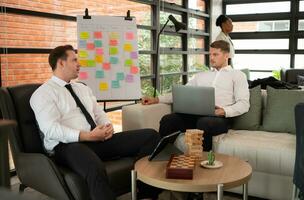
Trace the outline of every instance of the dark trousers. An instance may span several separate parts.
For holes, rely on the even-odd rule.
[[[230,126],[230,120],[226,118],[222,117],[208,116],[201,116],[185,114],[172,113],[164,116],[160,122],[160,127],[159,132],[162,138],[163,137],[177,131],[185,132],[187,128],[188,129],[199,129],[204,131],[204,136],[203,147],[204,151],[208,151],[212,150],[212,137],[223,133],[227,133]]]
[[[115,195],[112,189],[111,189],[105,168],[104,161],[116,159],[120,157],[135,157],[138,159],[150,154],[159,141],[159,134],[152,129],[143,129],[139,130],[129,131],[114,134],[112,138],[103,142],[85,142],[67,143],[69,144],[61,143],[54,148],[55,152],[54,156],[57,163],[67,167],[82,177],[86,182],[88,186],[90,194],[92,200],[111,200],[116,199]],[[150,187],[144,186],[141,188],[148,188]]]

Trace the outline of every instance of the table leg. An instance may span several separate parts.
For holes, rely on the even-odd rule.
[[[131,173],[131,199],[133,200],[137,200],[137,184],[136,186],[137,180],[137,174],[135,170],[132,170]]]
[[[247,183],[243,185],[243,200],[248,200],[248,184]]]
[[[217,187],[217,200],[223,200],[223,184],[218,184]]]

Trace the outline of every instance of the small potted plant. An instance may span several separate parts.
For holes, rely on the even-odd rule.
[[[214,165],[215,157],[215,156],[212,150],[208,152],[208,165]]]

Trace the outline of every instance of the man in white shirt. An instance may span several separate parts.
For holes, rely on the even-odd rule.
[[[230,121],[229,118],[241,115],[249,110],[249,92],[248,85],[245,74],[241,71],[232,69],[228,64],[229,52],[229,43],[222,40],[213,42],[210,46],[210,62],[213,68],[209,71],[196,74],[193,79],[188,82],[187,85],[196,86],[203,86],[214,87],[215,91],[215,116],[201,116],[176,113],[169,114],[163,117],[160,122],[160,128],[159,132],[162,137],[179,130],[184,132],[186,129],[195,128],[204,130],[204,139],[203,143],[204,151],[208,151],[212,149],[212,136],[227,132],[230,125]],[[144,105],[154,104],[159,102],[166,103],[172,103],[172,93],[155,98],[151,97],[144,97],[142,101]]]
[[[57,163],[69,168],[73,171],[81,176],[87,183],[89,190],[91,199],[95,200],[100,199],[109,200],[116,199],[115,195],[110,186],[103,161],[110,160],[121,157],[135,157],[139,158],[147,155],[151,153],[159,140],[159,134],[155,131],[151,129],[144,129],[114,134],[113,126],[105,113],[97,103],[96,99],[89,88],[81,83],[70,81],[78,77],[80,66],[75,53],[73,47],[69,45],[57,47],[49,54],[49,63],[52,68],[53,73],[53,77],[37,89],[33,94],[30,100],[30,104],[33,110],[40,129],[43,134],[43,144],[48,153],[53,155]],[[157,198],[157,192],[154,191],[150,197]],[[148,187],[142,184],[139,184],[139,189]],[[142,194],[147,191],[140,191],[143,197],[151,194]]]

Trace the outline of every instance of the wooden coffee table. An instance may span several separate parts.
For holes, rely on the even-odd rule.
[[[248,199],[248,191],[247,184],[250,178],[251,178],[252,170],[251,166],[246,162],[236,157],[222,154],[215,154],[217,160],[221,161],[223,163],[223,167],[216,169],[208,169],[201,167],[199,162],[197,162],[194,171],[192,180],[172,179],[166,179],[166,166],[169,161],[148,161],[148,157],[145,157],[139,160],[135,163],[135,167],[132,171],[132,200],[136,200],[136,180],[139,180],[149,185],[160,188],[173,191],[188,192],[212,192],[217,191],[217,200],[223,200],[223,190],[233,188],[238,186],[243,185],[243,199],[246,200]],[[204,153],[203,160],[207,160],[207,155],[208,154]]]

